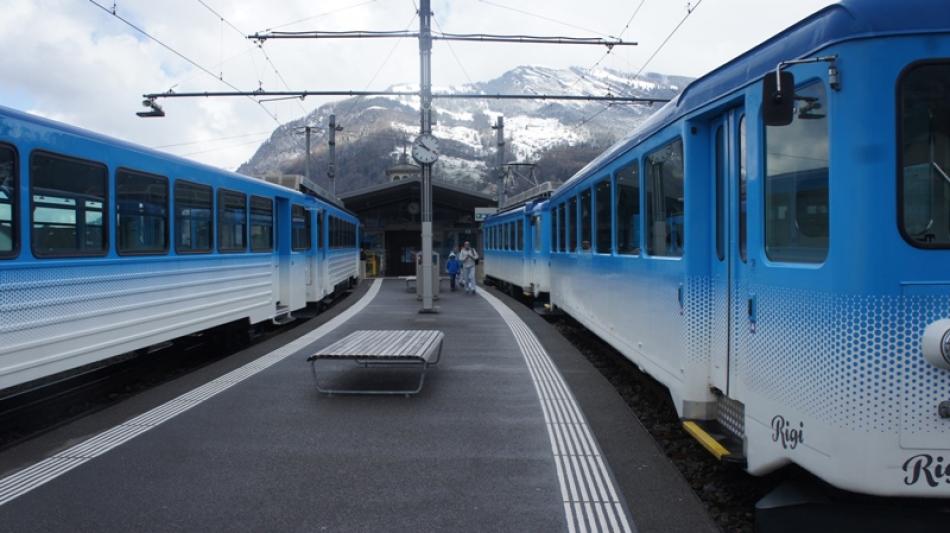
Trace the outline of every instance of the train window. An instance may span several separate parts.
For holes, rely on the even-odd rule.
[[[612,252],[612,234],[611,185],[610,178],[606,178],[597,184],[595,189],[596,199],[596,250],[598,253],[609,254]]]
[[[550,252],[557,252],[557,239],[558,235],[557,228],[557,208],[552,208],[550,212]]]
[[[108,170],[104,165],[45,153],[34,153],[31,159],[32,243],[34,255],[40,257],[105,255],[107,248],[105,207],[107,203]]]
[[[324,229],[325,223],[323,220],[323,213],[319,211],[315,218],[316,226],[317,244],[317,248],[319,249],[324,247],[324,238],[322,230]]]
[[[524,248],[524,227],[523,220],[518,219],[516,225],[517,250],[522,251]]]
[[[19,249],[19,233],[17,221],[18,189],[18,161],[16,152],[11,146],[0,145],[0,258],[14,257]]]
[[[580,203],[581,211],[580,215],[581,219],[581,230],[580,243],[582,251],[591,251],[592,231],[592,194],[590,188],[581,193],[581,199]]]
[[[904,72],[899,82],[900,142],[899,158],[900,182],[899,190],[902,233],[911,244],[922,247],[945,248],[950,247],[950,62],[930,63],[914,65]]]
[[[533,219],[533,226],[534,230],[533,235],[533,248],[535,252],[541,252],[542,228],[542,220],[540,216],[535,216]]]
[[[568,224],[568,252],[575,252],[577,249],[577,236],[578,232],[577,225],[577,197],[575,196],[569,199],[568,214],[569,219]]]
[[[771,260],[789,262],[822,262],[827,255],[829,240],[828,166],[829,160],[829,148],[826,92],[823,83],[816,82],[797,89],[793,121],[787,126],[766,126],[765,235],[766,253]]]
[[[250,238],[251,250],[255,252],[268,252],[273,251],[273,241],[274,215],[273,200],[267,198],[256,196],[252,196],[250,202]]]
[[[715,240],[716,254],[719,261],[723,261],[725,257],[724,247],[725,243],[724,235],[725,231],[724,211],[724,184],[726,171],[725,167],[727,159],[725,151],[725,143],[724,130],[723,126],[716,127],[715,138],[715,218],[716,222],[715,231]]]
[[[568,224],[566,203],[562,203],[559,207],[559,233],[558,252],[566,252],[568,244],[567,241],[567,228]]]
[[[210,252],[212,245],[212,222],[213,200],[211,187],[182,181],[176,181],[174,188],[175,217],[176,233],[176,253],[199,253]]]
[[[128,170],[121,169],[116,172],[116,242],[117,252],[121,254],[164,254],[168,248],[168,219],[169,185],[167,178]]]
[[[683,144],[680,138],[647,155],[645,160],[646,172],[646,185],[645,189],[647,202],[646,209],[647,220],[649,224],[647,232],[647,253],[654,256],[678,257],[683,255],[684,239],[684,183]]]
[[[241,193],[222,189],[218,191],[218,229],[219,251],[226,252],[237,252],[246,251],[247,247],[246,237],[247,233],[247,196]]]
[[[292,243],[292,249],[295,251],[303,251],[310,250],[312,246],[311,235],[311,219],[310,214],[304,206],[294,204],[291,211]]]
[[[739,206],[738,220],[739,244],[739,251],[740,257],[743,262],[747,261],[747,158],[746,135],[746,116],[742,115],[739,122],[739,198],[738,202]]]
[[[616,183],[616,218],[617,230],[616,238],[618,254],[636,255],[640,254],[640,204],[639,161],[634,161],[628,165],[621,168],[615,173]]]

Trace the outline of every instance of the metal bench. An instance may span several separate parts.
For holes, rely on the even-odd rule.
[[[400,280],[401,279],[405,280],[406,284],[406,292],[412,292],[415,290],[416,276],[400,276]]]
[[[407,396],[421,392],[427,369],[437,364],[441,357],[444,334],[436,330],[358,330],[308,357],[318,391],[327,394],[403,394]],[[317,372],[317,363],[321,360],[352,360],[364,368],[390,367],[395,368],[418,368],[419,374],[418,385],[413,389],[386,390],[348,389],[327,388],[321,385]]]

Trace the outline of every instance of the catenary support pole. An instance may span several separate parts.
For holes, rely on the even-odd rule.
[[[308,181],[312,180],[311,169],[311,160],[312,156],[311,143],[311,126],[305,126],[305,142],[306,146],[305,169],[305,175]]]
[[[498,116],[496,123],[492,128],[496,131],[496,169],[498,180],[498,208],[503,207],[506,200],[506,188],[505,179],[506,175],[505,166],[505,150],[504,127],[504,116]]]
[[[422,274],[417,283],[422,283],[423,288],[422,313],[431,313],[436,312],[433,302],[434,297],[432,283],[432,240],[433,236],[432,205],[432,163],[422,165],[421,204]],[[420,25],[419,38],[420,62],[420,92],[421,116],[420,135],[426,135],[431,134],[432,119],[431,114],[432,95],[431,90],[431,49],[432,45],[430,0],[421,0],[419,12]]]
[[[330,187],[330,195],[336,196],[336,184],[335,180],[336,166],[336,133],[343,130],[342,126],[337,125],[335,114],[329,115],[328,134],[328,157],[329,161],[327,173]]]

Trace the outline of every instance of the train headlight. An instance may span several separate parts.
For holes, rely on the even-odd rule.
[[[927,326],[924,332],[921,343],[923,355],[929,363],[939,368],[950,370],[950,319],[943,319],[932,323]]]

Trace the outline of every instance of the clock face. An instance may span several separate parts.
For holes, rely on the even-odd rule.
[[[411,152],[414,160],[421,164],[432,164],[439,158],[439,144],[437,139],[433,136],[429,134],[425,134],[417,137],[413,144]]]

